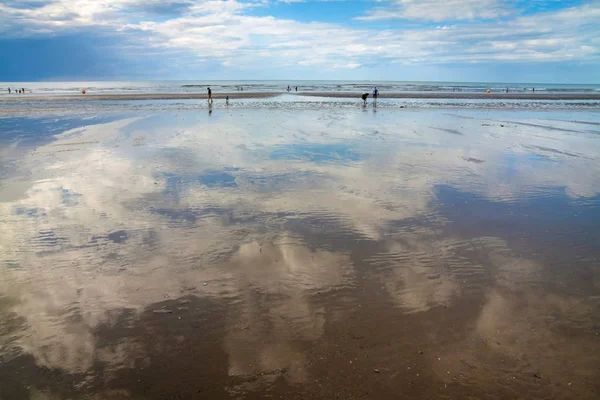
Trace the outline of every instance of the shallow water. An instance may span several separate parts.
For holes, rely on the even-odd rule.
[[[0,269],[0,393],[11,399],[298,398],[515,398],[596,399],[600,391],[600,229],[600,114],[591,111],[415,110],[329,107],[325,109],[276,107],[185,110],[128,109],[124,112],[16,116],[0,119]]]

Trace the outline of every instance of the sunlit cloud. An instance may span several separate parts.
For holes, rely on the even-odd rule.
[[[174,55],[164,62],[178,68],[183,64],[193,68],[212,62],[236,70],[284,67],[349,71],[401,64],[411,66],[486,63],[595,63],[599,60],[600,4],[594,2],[577,6],[524,12],[519,8],[520,2],[505,2],[497,0],[471,1],[394,1],[357,14],[353,20],[341,20],[332,15],[301,21],[278,15],[268,2],[228,0],[193,1],[189,0],[160,1],[116,0],[91,1],[87,0],[41,0],[22,5],[12,1],[0,1],[0,30],[5,38],[23,39],[83,33],[87,35],[109,38],[115,50],[133,58],[137,53],[157,58],[162,54]],[[388,20],[403,20],[400,24],[392,26],[384,23]],[[310,5],[317,8],[323,3],[317,2]]]
[[[502,0],[392,0],[387,6],[374,8],[358,19],[367,20],[404,19],[429,21],[468,20],[482,19],[487,20],[510,15],[516,11],[510,6],[510,2]]]

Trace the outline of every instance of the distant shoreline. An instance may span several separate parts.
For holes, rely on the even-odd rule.
[[[511,93],[493,92],[489,94],[485,93],[445,92],[405,92],[385,93],[379,95],[379,99],[481,99],[504,100],[600,100],[600,94],[578,93]],[[139,94],[104,94],[50,95],[45,96],[28,94],[22,95],[17,94],[0,97],[0,103],[56,102],[93,101],[120,101],[143,100],[207,100],[207,93],[141,93]],[[246,92],[236,91],[225,93],[213,93],[212,98],[216,100],[223,100],[227,95],[232,99],[265,98],[280,96],[284,94],[302,96],[336,98],[351,98],[360,100],[360,93],[356,92]]]

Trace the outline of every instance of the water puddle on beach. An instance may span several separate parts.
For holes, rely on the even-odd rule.
[[[223,109],[187,111],[134,111],[96,116],[16,116],[0,119],[0,387],[2,399],[335,399],[449,398],[598,399],[600,389],[600,114],[588,111],[419,110],[340,108],[295,110],[269,107],[261,109]]]

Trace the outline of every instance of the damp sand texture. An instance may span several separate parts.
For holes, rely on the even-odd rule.
[[[102,111],[93,104],[77,113],[5,115],[0,119],[0,390],[5,399],[337,399],[597,399],[600,394],[600,113],[587,110],[477,110],[338,107],[294,109],[279,107],[177,110],[158,104],[153,108]]]

